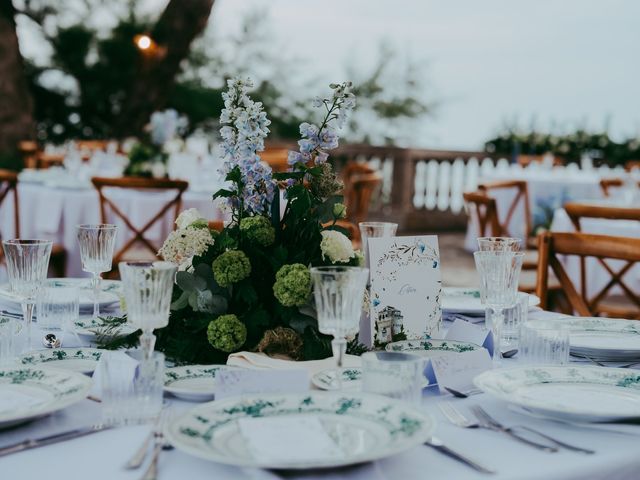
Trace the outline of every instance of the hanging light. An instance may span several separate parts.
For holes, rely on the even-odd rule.
[[[145,51],[155,48],[155,43],[150,36],[145,34],[144,34],[134,36],[134,42],[140,50]]]

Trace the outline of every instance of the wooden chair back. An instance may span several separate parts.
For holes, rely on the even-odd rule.
[[[108,223],[107,212],[107,207],[112,211],[114,215],[123,221],[127,228],[133,233],[133,237],[126,242],[114,255],[113,261],[114,265],[123,259],[126,253],[130,251],[135,244],[139,242],[155,256],[159,247],[153,244],[145,235],[154,224],[164,218],[165,215],[173,209],[173,222],[178,217],[181,208],[183,192],[188,188],[188,182],[180,180],[155,179],[132,177],[110,178],[93,177],[92,182],[99,194],[101,219],[102,223]],[[106,195],[104,189],[115,188],[142,190],[161,190],[174,191],[175,195],[161,207],[155,215],[141,227],[135,226],[125,213],[119,208],[115,202]]]
[[[573,310],[580,316],[596,316],[611,311],[604,311],[600,308],[600,304],[612,287],[617,285],[621,288],[625,295],[635,307],[625,310],[620,309],[615,312],[616,316],[640,319],[640,295],[629,287],[623,277],[636,263],[640,262],[640,239],[588,234],[582,233],[547,232],[539,235],[539,252],[536,293],[541,299],[541,308],[546,309],[548,300],[549,266],[552,269]],[[592,298],[588,298],[584,291],[578,292],[557,255],[575,255],[581,258],[594,257],[606,270],[611,278],[604,288]],[[619,260],[626,261],[625,265],[616,272],[605,260]]]
[[[611,196],[613,190],[617,188],[621,188],[625,185],[623,179],[619,178],[608,178],[604,179],[601,179],[599,183],[600,183],[600,187],[604,196],[607,197]],[[638,183],[638,187],[640,187],[640,180]]]
[[[349,175],[345,177],[343,196],[344,194],[344,202],[347,208],[347,220],[356,225],[361,222],[366,221],[371,203],[372,198],[382,183],[382,175],[367,166],[366,173],[356,173],[352,170],[348,171]]]
[[[5,170],[0,170],[0,209],[9,195],[13,197],[14,230],[13,234],[14,238],[20,238],[20,223],[19,206],[17,185],[18,183],[18,177],[16,172]],[[0,262],[4,262],[4,252],[0,244]],[[0,232],[0,240],[4,239],[3,238],[2,232]]]
[[[261,152],[260,153],[260,158],[270,166],[274,172],[285,172],[289,168],[288,161],[288,154],[289,150],[286,148],[268,148]]]
[[[214,230],[220,232],[224,229],[224,222],[221,220],[210,220],[212,221],[208,221],[208,226],[210,230]]]
[[[483,192],[465,192],[463,195],[464,201],[470,214],[473,212],[477,218],[479,227],[478,237],[493,236],[497,237],[504,236],[503,228],[498,219],[496,203],[495,199],[488,196]]]
[[[524,228],[525,237],[528,238],[532,235],[531,216],[531,211],[529,201],[527,181],[518,180],[510,180],[506,181],[499,181],[482,183],[478,186],[478,190],[490,197],[491,193],[500,190],[505,190],[514,191],[515,195],[509,206],[505,218],[499,221],[502,231],[502,236],[513,236],[520,237],[520,235],[513,235],[509,230],[513,228],[512,223],[513,216],[518,207],[522,206],[525,223]]]

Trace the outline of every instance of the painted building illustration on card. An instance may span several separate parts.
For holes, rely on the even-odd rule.
[[[440,266],[437,236],[411,236],[405,237],[369,238],[369,246],[371,281],[371,306],[370,313],[372,345],[379,348],[390,342],[432,336],[439,328],[441,319],[440,297],[441,287]]]

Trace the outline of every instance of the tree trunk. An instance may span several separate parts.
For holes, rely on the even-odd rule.
[[[203,31],[207,24],[214,0],[170,0],[167,6],[151,32],[151,36],[157,45],[156,54],[141,52],[139,72],[128,93],[122,112],[119,116],[115,130],[117,135],[122,137],[140,134],[153,111],[163,108],[175,83],[175,79],[179,72],[181,62],[188,56],[191,44]]]
[[[15,10],[11,0],[1,0],[0,5],[0,155],[16,153],[20,140],[34,139],[35,133],[35,126],[33,118],[33,104],[31,94],[25,77],[23,60],[19,50],[15,19]]]

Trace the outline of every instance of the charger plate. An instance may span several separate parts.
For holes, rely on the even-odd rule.
[[[486,393],[505,401],[539,414],[563,420],[586,422],[607,422],[640,419],[640,372],[624,369],[589,366],[524,366],[514,368],[490,370],[479,375],[474,379],[475,385]]]
[[[311,392],[303,394],[276,394],[243,396],[199,405],[184,415],[170,422],[165,431],[168,441],[178,449],[195,456],[220,463],[248,467],[279,469],[305,469],[339,467],[376,460],[399,453],[420,445],[430,438],[435,428],[435,420],[419,410],[396,400],[378,396],[359,393],[335,392]],[[259,461],[250,452],[238,426],[238,419],[254,417],[264,418],[297,417],[317,417],[330,437],[334,440],[342,455],[303,461]]]
[[[18,361],[25,366],[37,366],[40,364],[46,364],[54,367],[86,374],[92,373],[95,369],[99,361],[104,350],[93,348],[76,347],[78,348],[59,348],[38,350],[29,352],[19,356]]]
[[[0,368],[0,428],[5,428],[31,420],[60,410],[85,398],[91,387],[91,379],[80,373],[50,367]],[[2,404],[12,397],[19,401],[14,405]]]
[[[441,307],[444,312],[468,314],[471,315],[485,315],[486,306],[481,303],[479,290],[471,288],[443,287],[441,298]],[[540,302],[539,297],[528,293],[529,299],[529,308],[537,306]]]

